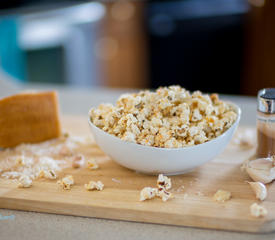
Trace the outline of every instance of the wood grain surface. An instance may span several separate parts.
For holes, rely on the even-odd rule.
[[[120,166],[114,162],[99,149],[95,143],[88,148],[83,150],[83,154],[95,157],[101,168],[97,170],[67,168],[61,173],[60,177],[69,174],[73,175],[76,183],[71,190],[63,190],[57,185],[55,180],[36,180],[31,188],[20,190],[12,180],[0,179],[0,208],[4,208],[51,213],[112,219],[195,227],[250,232],[270,232],[275,230],[275,188],[273,184],[268,185],[268,197],[262,204],[268,209],[268,215],[264,218],[255,218],[250,215],[249,206],[257,201],[253,192],[245,181],[249,179],[247,175],[241,172],[240,167],[242,162],[253,155],[255,149],[245,150],[231,143],[222,154],[215,159],[189,173],[171,177],[172,181],[174,198],[165,203],[158,198],[143,202],[139,202],[139,193],[143,187],[156,185],[156,176],[143,175]],[[62,120],[63,128],[76,135],[90,135],[87,120],[83,117],[64,117]],[[232,194],[232,199],[224,203],[217,203],[212,200],[213,195],[219,189],[229,190]],[[83,185],[91,180],[100,180],[106,185],[103,191],[93,191],[89,192],[84,189]]]

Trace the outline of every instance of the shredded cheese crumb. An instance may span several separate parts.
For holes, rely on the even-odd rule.
[[[59,138],[33,144],[21,144],[14,148],[4,149],[0,151],[0,177],[8,179],[18,179],[24,175],[28,176],[32,180],[42,177],[49,179],[57,179],[57,174],[62,168],[66,168],[72,166],[72,164],[80,166],[86,163],[79,152],[83,146],[90,146],[91,142],[88,138],[64,135]]]
[[[22,156],[18,156],[16,159],[16,166],[25,166],[26,162],[25,164],[24,158],[26,157]]]
[[[257,204],[258,203],[253,203],[250,207],[250,212],[253,217],[257,217],[257,218],[266,216],[268,212],[267,211],[265,207],[264,209],[264,207]]]
[[[230,199],[231,197],[231,192],[223,190],[219,190],[214,194],[213,199],[218,202],[224,202]]]
[[[57,183],[63,187],[63,189],[68,190],[70,190],[72,185],[74,184],[74,180],[72,175],[69,175],[65,177],[58,181]]]
[[[84,185],[84,186],[87,191],[94,190],[102,191],[104,187],[104,184],[100,181],[95,182],[97,181],[90,181],[89,183]]]
[[[56,179],[57,177],[57,175],[55,171],[53,170],[40,170],[39,175],[40,178],[52,179]]]

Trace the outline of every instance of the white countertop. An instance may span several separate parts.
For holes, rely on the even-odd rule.
[[[275,239],[275,234],[252,234],[200,229],[187,227],[180,227],[154,224],[119,221],[80,217],[58,215],[52,214],[38,213],[10,210],[0,209],[0,239],[57,239],[61,240],[66,239],[109,239],[113,240],[118,239],[160,239],[224,239],[247,239],[251,240],[256,239]],[[65,114],[73,114],[86,115],[91,106],[95,106],[102,102],[114,102],[117,97],[126,90],[113,90],[94,88],[96,89],[80,89],[54,86],[54,88],[58,90],[59,94],[61,111]],[[256,103],[256,99],[249,97],[227,96],[222,96],[224,99],[232,101],[239,105],[242,110],[242,114],[241,125],[255,125]],[[53,86],[49,86],[32,85],[22,87],[25,89],[53,89]],[[0,97],[15,92],[15,90],[0,92]],[[3,216],[15,216],[4,219]]]

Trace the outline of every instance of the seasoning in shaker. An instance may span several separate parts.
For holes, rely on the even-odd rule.
[[[263,89],[258,92],[258,97],[257,120],[257,138],[258,142],[257,151],[257,155],[259,158],[262,157],[269,157],[273,155],[275,155],[275,88],[265,88],[267,89]]]

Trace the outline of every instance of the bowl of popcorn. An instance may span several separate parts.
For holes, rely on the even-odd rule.
[[[131,94],[124,94],[120,96],[115,105],[109,104],[101,104],[96,108],[92,108],[89,112],[89,123],[96,142],[101,149],[116,162],[124,167],[144,173],[151,174],[157,174],[162,173],[168,175],[173,175],[185,173],[207,162],[215,157],[222,152],[231,139],[238,125],[240,119],[241,111],[239,107],[232,103],[221,101],[217,94],[206,95],[198,91],[191,93],[185,89],[178,86],[170,86],[168,87],[161,87],[154,91],[146,90]]]

